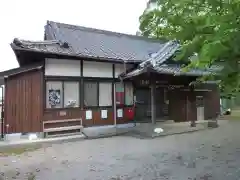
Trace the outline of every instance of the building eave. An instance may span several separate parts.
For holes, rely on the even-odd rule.
[[[134,64],[138,64],[142,62],[141,60],[130,60],[126,61],[122,59],[115,59],[102,57],[98,57],[82,55],[71,54],[62,52],[62,53],[57,52],[45,51],[40,50],[31,48],[27,48],[21,47],[18,46],[13,43],[10,44],[16,56],[17,56],[16,52],[19,51],[17,52],[38,53],[43,54],[46,58],[53,55],[63,57],[67,57],[70,59],[74,58],[72,59],[84,60],[82,59],[89,60],[105,62],[119,63]],[[17,57],[19,63],[21,66],[21,60]]]

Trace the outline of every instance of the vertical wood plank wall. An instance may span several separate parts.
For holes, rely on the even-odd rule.
[[[42,119],[43,109],[42,103],[43,99],[42,92],[42,81],[43,75],[42,70],[34,70],[31,71],[12,76],[5,80],[5,89],[6,87],[5,96],[5,118],[4,120],[6,125],[9,125],[8,128],[5,126],[5,132],[7,133],[42,132]]]
[[[194,94],[190,94],[189,90],[184,92],[185,91],[172,90],[171,92],[170,101],[170,105],[169,109],[170,113],[170,118],[177,122],[184,121],[198,120],[197,119],[197,118],[196,96],[203,96],[204,100],[204,119],[206,120],[216,118],[218,112],[219,114],[220,110],[220,94],[217,85],[212,84],[214,85],[208,85],[204,87],[211,91],[194,91]],[[190,96],[192,96],[192,99],[190,99]]]
[[[190,118],[187,117],[191,116],[191,112],[188,108],[187,110],[187,93],[183,91],[178,90],[174,89],[176,90],[172,90],[168,93],[170,94],[169,99],[169,115],[170,119],[174,120],[176,122],[181,122],[186,121]]]

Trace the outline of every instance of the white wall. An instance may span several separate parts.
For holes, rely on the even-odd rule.
[[[113,77],[113,70],[112,65],[111,63],[107,63],[97,62],[84,61],[83,64],[83,76],[86,77],[106,77],[110,78]]]
[[[3,95],[3,98],[5,96],[5,86],[3,84],[2,87],[0,86],[0,104],[1,104],[2,96]],[[3,92],[2,92],[3,89]],[[2,88],[3,87],[3,88]]]
[[[115,78],[119,78],[118,77],[121,73],[125,72],[124,64],[115,64]],[[126,67],[126,69],[128,69],[134,66],[132,65],[127,64]]]
[[[45,75],[48,76],[81,76],[81,61],[79,60],[59,59],[45,59]],[[112,63],[103,62],[87,61],[83,61],[83,76],[86,77],[93,77],[112,78],[113,76],[113,72]],[[115,64],[115,77],[116,79],[119,75],[125,71],[124,66],[124,64],[120,63],[122,64]],[[132,65],[127,65],[126,67],[127,69],[131,68]]]
[[[80,76],[81,74],[81,61],[77,60],[52,59],[45,59],[45,75],[50,76]]]

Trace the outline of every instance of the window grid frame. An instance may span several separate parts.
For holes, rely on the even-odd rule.
[[[71,109],[78,108],[82,109],[95,108],[101,108],[99,109],[113,107],[113,103],[111,106],[100,106],[99,103],[100,94],[99,93],[99,84],[102,83],[110,83],[112,86],[112,102],[114,102],[114,84],[119,83],[123,83],[118,80],[110,78],[97,78],[77,77],[53,77],[45,76],[44,83],[44,92],[45,99],[43,104],[44,108],[44,110],[52,110]],[[50,82],[61,82],[63,91],[63,95],[62,100],[63,102],[61,108],[49,108],[48,109],[46,100],[47,96],[47,83]],[[79,103],[78,107],[64,107],[64,83],[66,82],[77,82],[79,86],[79,93],[78,91],[79,97]],[[97,106],[85,106],[84,103],[84,93],[85,95],[84,88],[84,84],[88,82],[93,82],[97,83]],[[124,103],[123,104],[124,107],[130,107],[134,105],[127,105],[125,104],[126,92],[125,87],[126,89],[126,83],[128,83],[131,82],[133,90],[133,102],[134,100],[134,94],[135,90],[133,82],[129,81],[125,82],[123,82],[124,97],[123,100]]]
[[[81,86],[80,81],[74,80],[53,80],[49,79],[51,80],[45,80],[45,101],[44,105],[45,103],[44,107],[46,107],[43,109],[49,110],[64,109],[79,108],[81,108]],[[62,102],[61,107],[57,108],[53,108],[47,107],[47,83],[49,82],[57,82],[61,83],[62,94],[62,98],[61,100]],[[64,107],[65,93],[64,88],[64,84],[67,82],[73,82],[78,83],[79,88],[78,91],[79,89],[78,94],[79,94],[78,97],[79,95],[78,99],[79,103],[78,101],[78,106],[76,107]]]

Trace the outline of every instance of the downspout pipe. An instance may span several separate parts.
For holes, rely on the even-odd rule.
[[[114,116],[114,126],[116,129],[117,125],[117,119],[116,112],[117,114],[116,101],[116,83],[114,83],[113,87],[114,85],[113,89],[114,91],[113,95],[114,101],[113,100],[114,104],[113,103],[114,110],[114,114],[113,112]]]
[[[4,96],[3,98],[4,94],[4,88],[5,87],[1,86],[2,95],[1,100],[1,139],[4,139],[4,113],[5,115],[4,110]]]

